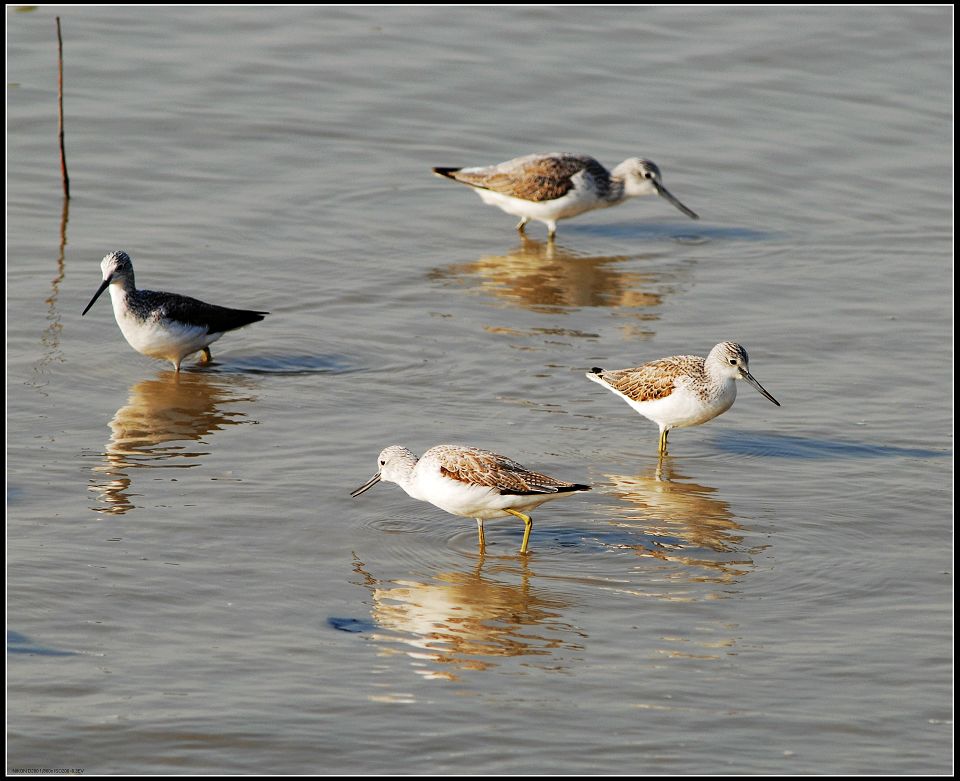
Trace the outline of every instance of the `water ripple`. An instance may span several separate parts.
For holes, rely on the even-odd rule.
[[[782,239],[783,235],[772,231],[764,231],[740,226],[698,225],[693,229],[688,223],[666,223],[620,222],[599,224],[577,224],[563,225],[566,231],[610,238],[645,239],[671,239],[685,243],[705,243],[711,240],[746,241],[770,241]]]
[[[228,365],[210,367],[213,371],[226,374],[240,373],[251,374],[291,375],[328,374],[342,374],[356,371],[361,368],[349,357],[337,355],[307,355],[241,356],[230,360]]]
[[[919,458],[932,458],[949,456],[948,452],[919,448],[907,448],[867,443],[817,439],[786,435],[764,434],[746,434],[739,432],[722,434],[714,438],[713,443],[718,449],[738,455],[797,459],[884,458],[898,457]]]

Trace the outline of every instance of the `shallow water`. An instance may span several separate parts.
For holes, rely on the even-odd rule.
[[[946,773],[952,769],[952,368],[949,345],[952,295],[952,12],[945,8],[156,8],[64,8],[66,134],[73,198],[64,213],[56,152],[54,19],[52,10],[8,11],[8,768],[81,768],[90,773]],[[593,483],[593,493],[546,505],[535,514],[530,556],[519,558],[520,523],[489,522],[486,555],[477,555],[475,526],[382,485],[353,501],[382,447],[399,442],[418,452],[443,441],[475,443],[562,478]],[[654,197],[562,222],[554,245],[536,223],[521,240],[512,219],[461,187],[429,176],[430,166],[483,164],[552,149],[590,153],[610,166],[631,155],[655,159],[671,192],[703,217],[696,223]],[[735,408],[706,426],[673,432],[669,457],[657,465],[655,426],[582,376],[590,366],[623,367],[673,353],[703,354],[724,338],[747,345],[753,373],[784,406],[778,409],[744,385]],[[140,285],[272,314],[214,344],[215,365],[180,374],[129,349],[103,301],[79,318],[99,282],[99,258],[118,247],[131,253]]]

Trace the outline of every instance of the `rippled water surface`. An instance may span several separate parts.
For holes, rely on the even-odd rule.
[[[8,8],[7,394],[8,768],[79,768],[88,773],[949,773],[952,767],[952,8],[63,8],[67,150],[74,198],[64,208],[57,164],[55,11]],[[474,443],[595,489],[536,511],[530,556],[518,557],[521,523],[488,522],[486,555],[478,555],[475,524],[413,500],[389,483],[351,500],[384,446],[400,442],[418,452],[443,441]],[[610,166],[631,155],[655,159],[671,192],[703,217],[696,223],[655,197],[562,222],[554,244],[537,223],[518,236],[515,221],[461,186],[430,176],[429,167],[494,163],[531,151],[589,153]],[[656,461],[656,427],[582,375],[592,366],[621,368],[673,353],[703,354],[725,338],[748,346],[753,373],[783,405],[777,409],[745,384],[734,409],[705,426],[673,432],[669,457]],[[215,365],[174,373],[125,344],[105,299],[79,317],[100,282],[99,258],[120,247],[132,254],[139,285],[272,314],[214,344]]]

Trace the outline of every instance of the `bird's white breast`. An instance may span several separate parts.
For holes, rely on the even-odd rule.
[[[496,490],[488,487],[468,484],[443,475],[436,464],[418,464],[413,473],[413,478],[407,492],[413,497],[433,504],[449,513],[465,517],[482,518],[498,517],[506,514],[499,508],[513,506],[509,498],[501,496]]]
[[[123,335],[133,349],[147,356],[169,360],[182,358],[205,347],[218,339],[222,334],[208,334],[206,327],[193,325],[158,317],[154,314],[142,319],[136,315],[128,305],[126,292],[113,284],[110,288],[111,299],[116,320]]]
[[[638,402],[622,396],[636,411],[661,426],[669,429],[686,427],[701,424],[721,414],[731,407],[736,397],[736,383],[730,379],[723,383],[719,392],[705,399],[680,379],[674,391],[666,398]]]

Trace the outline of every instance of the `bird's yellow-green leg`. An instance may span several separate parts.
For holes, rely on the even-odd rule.
[[[485,547],[485,539],[483,521],[482,519],[478,518],[477,521],[478,528],[479,546],[482,551]]]
[[[552,242],[555,238],[557,230],[557,225],[556,221],[547,221],[548,231],[548,240]]]
[[[204,347],[201,351],[201,355],[198,363],[202,365],[209,364],[212,360],[212,355],[209,347]]]
[[[520,553],[525,555],[527,552],[527,548],[532,527],[532,519],[527,515],[515,510],[507,509],[504,511],[520,519],[524,522],[525,528]]]
[[[521,233],[525,233],[525,225],[529,222],[530,218],[528,217],[523,217],[516,227],[516,230]]]
[[[659,439],[659,455],[664,456],[667,452],[667,440],[668,428],[661,431]]]

